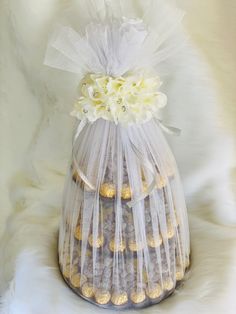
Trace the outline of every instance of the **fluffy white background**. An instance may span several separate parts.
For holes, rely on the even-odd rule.
[[[45,49],[45,42],[40,39],[45,38],[56,13],[67,1],[49,0],[34,1],[24,0],[1,0],[0,17],[1,39],[1,101],[0,121],[1,129],[1,176],[0,255],[0,290],[3,314],[65,314],[104,312],[76,297],[65,285],[58,272],[56,250],[58,222],[62,196],[64,178],[71,147],[71,120],[67,114],[70,104],[70,94],[66,86],[75,84],[70,75],[64,74],[60,77],[48,69],[39,66]],[[192,246],[192,267],[187,281],[174,295],[159,305],[140,311],[146,313],[201,313],[205,314],[218,313],[232,314],[236,312],[235,290],[236,286],[236,229],[215,223],[207,205],[195,208],[191,204],[189,212]],[[218,83],[219,101],[221,105],[221,123],[236,139],[236,115],[234,86],[236,69],[235,21],[236,5],[234,1],[212,0],[205,1],[193,0],[178,0],[179,4],[187,11],[186,27],[199,48],[204,54]],[[49,91],[55,91],[60,85],[60,103]],[[221,206],[222,216],[229,214]],[[224,141],[218,151],[224,150]],[[210,114],[206,104],[206,110],[203,114]],[[47,85],[41,82],[48,77]],[[195,64],[187,65],[194,70]],[[22,50],[27,54],[22,58]]]

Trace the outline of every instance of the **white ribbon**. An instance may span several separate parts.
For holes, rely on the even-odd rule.
[[[78,126],[76,133],[74,137],[74,144],[76,140],[77,139],[84,128],[88,122],[87,119],[83,119],[83,121],[82,119]]]
[[[139,202],[143,200],[149,195],[150,195],[155,188],[156,184],[156,179],[155,170],[153,170],[153,166],[152,165],[148,160],[142,153],[142,152],[138,150],[137,146],[130,140],[131,142],[132,148],[135,153],[137,157],[142,163],[142,165],[152,173],[153,179],[146,192],[141,194],[140,197],[137,198],[127,203],[128,207],[132,207]]]
[[[96,190],[95,186],[91,183],[85,174],[84,174],[79,165],[77,162],[76,157],[74,153],[74,146],[73,148],[72,155],[74,166],[75,164],[76,170],[79,176],[84,182],[91,190]],[[80,122],[75,135],[74,138],[74,143],[81,133],[84,128],[87,124],[88,123],[86,119],[82,120],[80,121],[82,122]]]
[[[168,134],[177,136],[181,135],[181,129],[166,125],[167,124],[164,124],[162,120],[158,119],[157,120],[160,127],[164,132]]]

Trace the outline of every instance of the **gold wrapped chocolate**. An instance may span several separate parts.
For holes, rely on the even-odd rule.
[[[160,297],[161,296],[163,292],[160,285],[158,284],[154,284],[153,286],[152,284],[150,288],[149,286],[146,290],[146,293],[149,298],[151,299],[155,299]]]
[[[144,243],[142,242],[137,242],[134,240],[130,240],[128,244],[129,248],[130,251],[135,252],[142,250],[144,247]]]
[[[103,246],[104,242],[104,236],[102,235],[98,235],[97,238],[94,239],[93,235],[91,234],[89,237],[88,241],[91,247],[99,248]]]
[[[164,238],[167,239],[172,239],[175,235],[175,228],[173,224],[172,224],[170,220],[168,221],[167,219],[167,231],[162,233],[163,240]]]
[[[163,241],[160,235],[158,233],[158,235],[154,237],[153,235],[148,235],[147,238],[147,243],[150,248],[155,248],[159,247],[162,243]]]
[[[76,288],[80,288],[87,280],[86,276],[84,275],[82,275],[78,273],[73,275],[72,274],[71,280],[71,284]]]
[[[112,239],[109,244],[109,247],[112,252],[123,252],[126,248],[125,242],[122,239],[120,242],[116,243],[115,240],[116,239]]]
[[[176,279],[177,281],[181,281],[184,277],[184,275],[183,270],[176,270]]]
[[[130,296],[131,301],[136,304],[141,303],[145,301],[146,297],[145,291],[141,289],[136,290],[135,288],[131,293]]]
[[[77,267],[74,265],[67,264],[66,266],[62,268],[62,272],[64,277],[66,278],[70,278],[71,276],[77,272]]]
[[[130,186],[128,184],[124,184],[122,187],[121,195],[122,199],[127,200],[131,199],[131,197],[132,195]]]
[[[174,283],[172,279],[170,278],[168,278],[164,280],[163,285],[164,290],[171,291],[174,287]]]
[[[109,291],[103,290],[97,290],[95,293],[95,299],[98,304],[104,305],[108,303],[109,303],[110,299],[111,299],[111,295]]]
[[[94,288],[92,284],[86,282],[86,283],[83,284],[82,287],[81,291],[84,297],[88,298],[92,298],[94,295]]]
[[[173,238],[175,234],[175,231],[173,227],[172,226],[168,226],[167,236],[169,240],[170,239]]]
[[[115,292],[112,294],[111,301],[114,305],[119,306],[126,304],[128,301],[128,294],[125,292]]]
[[[107,198],[114,198],[116,194],[116,189],[114,184],[110,183],[105,183],[101,185],[100,191],[100,195]],[[123,200],[127,200],[131,199],[132,195],[132,192],[129,184],[124,183],[122,186],[121,193],[121,197]],[[142,189],[145,194],[147,191],[148,186],[146,182],[143,182],[143,187]]]
[[[103,183],[100,188],[100,195],[106,198],[114,198],[116,194],[116,190],[114,184],[110,183]]]

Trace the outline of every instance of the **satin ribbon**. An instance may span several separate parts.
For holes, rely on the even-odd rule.
[[[139,160],[141,161],[142,165],[152,173],[153,179],[151,183],[147,189],[147,191],[134,200],[127,203],[127,204],[130,208],[132,207],[139,202],[143,200],[149,195],[150,195],[155,188],[156,186],[156,173],[154,169],[153,171],[153,166],[138,149],[136,145],[133,143],[131,139],[130,139],[132,147],[133,150]],[[73,156],[73,161],[76,167],[77,172],[80,177],[90,189],[95,191],[96,189],[95,187],[89,180],[83,172],[78,164],[73,150],[72,154]],[[160,127],[165,133],[178,136],[181,134],[181,130],[177,128],[165,125],[162,120],[158,119],[155,121],[157,121]],[[77,139],[81,133],[84,128],[88,123],[87,119],[83,119],[80,123],[77,129],[76,133],[74,137],[74,144]]]
[[[78,163],[77,162],[76,157],[74,152],[74,148],[73,147],[72,156],[73,162],[76,167],[76,170],[79,176],[84,182],[91,190],[96,190],[95,186],[92,184],[83,172],[80,167]],[[74,143],[81,133],[84,128],[87,124],[88,123],[86,119],[83,120],[82,119],[77,129],[76,133],[74,137]]]
[[[175,127],[169,126],[163,123],[163,121],[159,119],[157,119],[157,121],[161,129],[166,133],[172,135],[179,136],[181,133],[181,129],[179,129]]]
[[[131,139],[130,138],[131,146],[138,159],[141,161],[142,165],[152,173],[153,179],[146,192],[141,194],[140,197],[137,198],[127,203],[128,207],[132,207],[139,202],[143,200],[149,195],[150,195],[155,188],[156,184],[156,177],[155,172],[152,165],[142,153],[142,152],[138,150],[137,146],[133,143]]]

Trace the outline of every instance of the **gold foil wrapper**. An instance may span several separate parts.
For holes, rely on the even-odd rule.
[[[128,244],[129,250],[133,252],[136,252],[142,250],[144,248],[144,244],[141,242],[137,242],[134,240],[130,240]]]
[[[124,184],[122,187],[121,195],[122,199],[127,200],[131,199],[131,197],[132,195],[130,186],[128,184]]]
[[[156,248],[160,246],[161,246],[161,245],[163,241],[160,235],[158,233],[158,235],[154,237],[153,235],[148,235],[147,238],[147,242],[148,246],[152,248]]]
[[[95,299],[98,304],[104,305],[108,303],[109,303],[110,299],[111,299],[111,295],[109,291],[103,290],[97,290],[95,293]]]
[[[87,280],[86,276],[84,275],[82,275],[78,273],[73,275],[72,274],[71,281],[70,279],[72,285],[76,288],[80,288]]]
[[[93,235],[92,234],[90,235],[88,240],[91,247],[99,248],[103,246],[104,242],[104,237],[105,236],[101,235],[94,239]]]
[[[84,297],[88,298],[92,298],[94,295],[94,288],[92,284],[86,282],[86,283],[83,284],[81,291]]]
[[[128,301],[128,294],[125,292],[115,292],[112,294],[111,301],[114,305],[119,306],[126,304]]]
[[[156,285],[152,285],[152,286],[147,288],[146,291],[147,296],[151,299],[155,299],[160,297],[161,296],[163,292],[161,286],[158,284],[154,284]]]
[[[116,194],[116,192],[115,185],[111,183],[103,183],[100,188],[100,195],[106,198],[114,198]]]
[[[109,249],[113,252],[122,252],[126,249],[126,245],[124,241],[122,239],[120,242],[116,243],[115,240],[116,239],[112,239],[109,244]]]
[[[174,283],[172,279],[170,278],[168,278],[164,280],[163,285],[164,290],[171,291],[174,287]]]
[[[67,264],[62,270],[63,276],[68,279],[69,278],[74,274],[77,272],[77,267],[73,265]]]
[[[132,302],[136,304],[144,302],[146,298],[146,295],[144,290],[133,290],[130,295],[130,298]]]
[[[177,281],[181,281],[184,277],[184,272],[181,270],[177,270],[176,273],[176,279]]]

